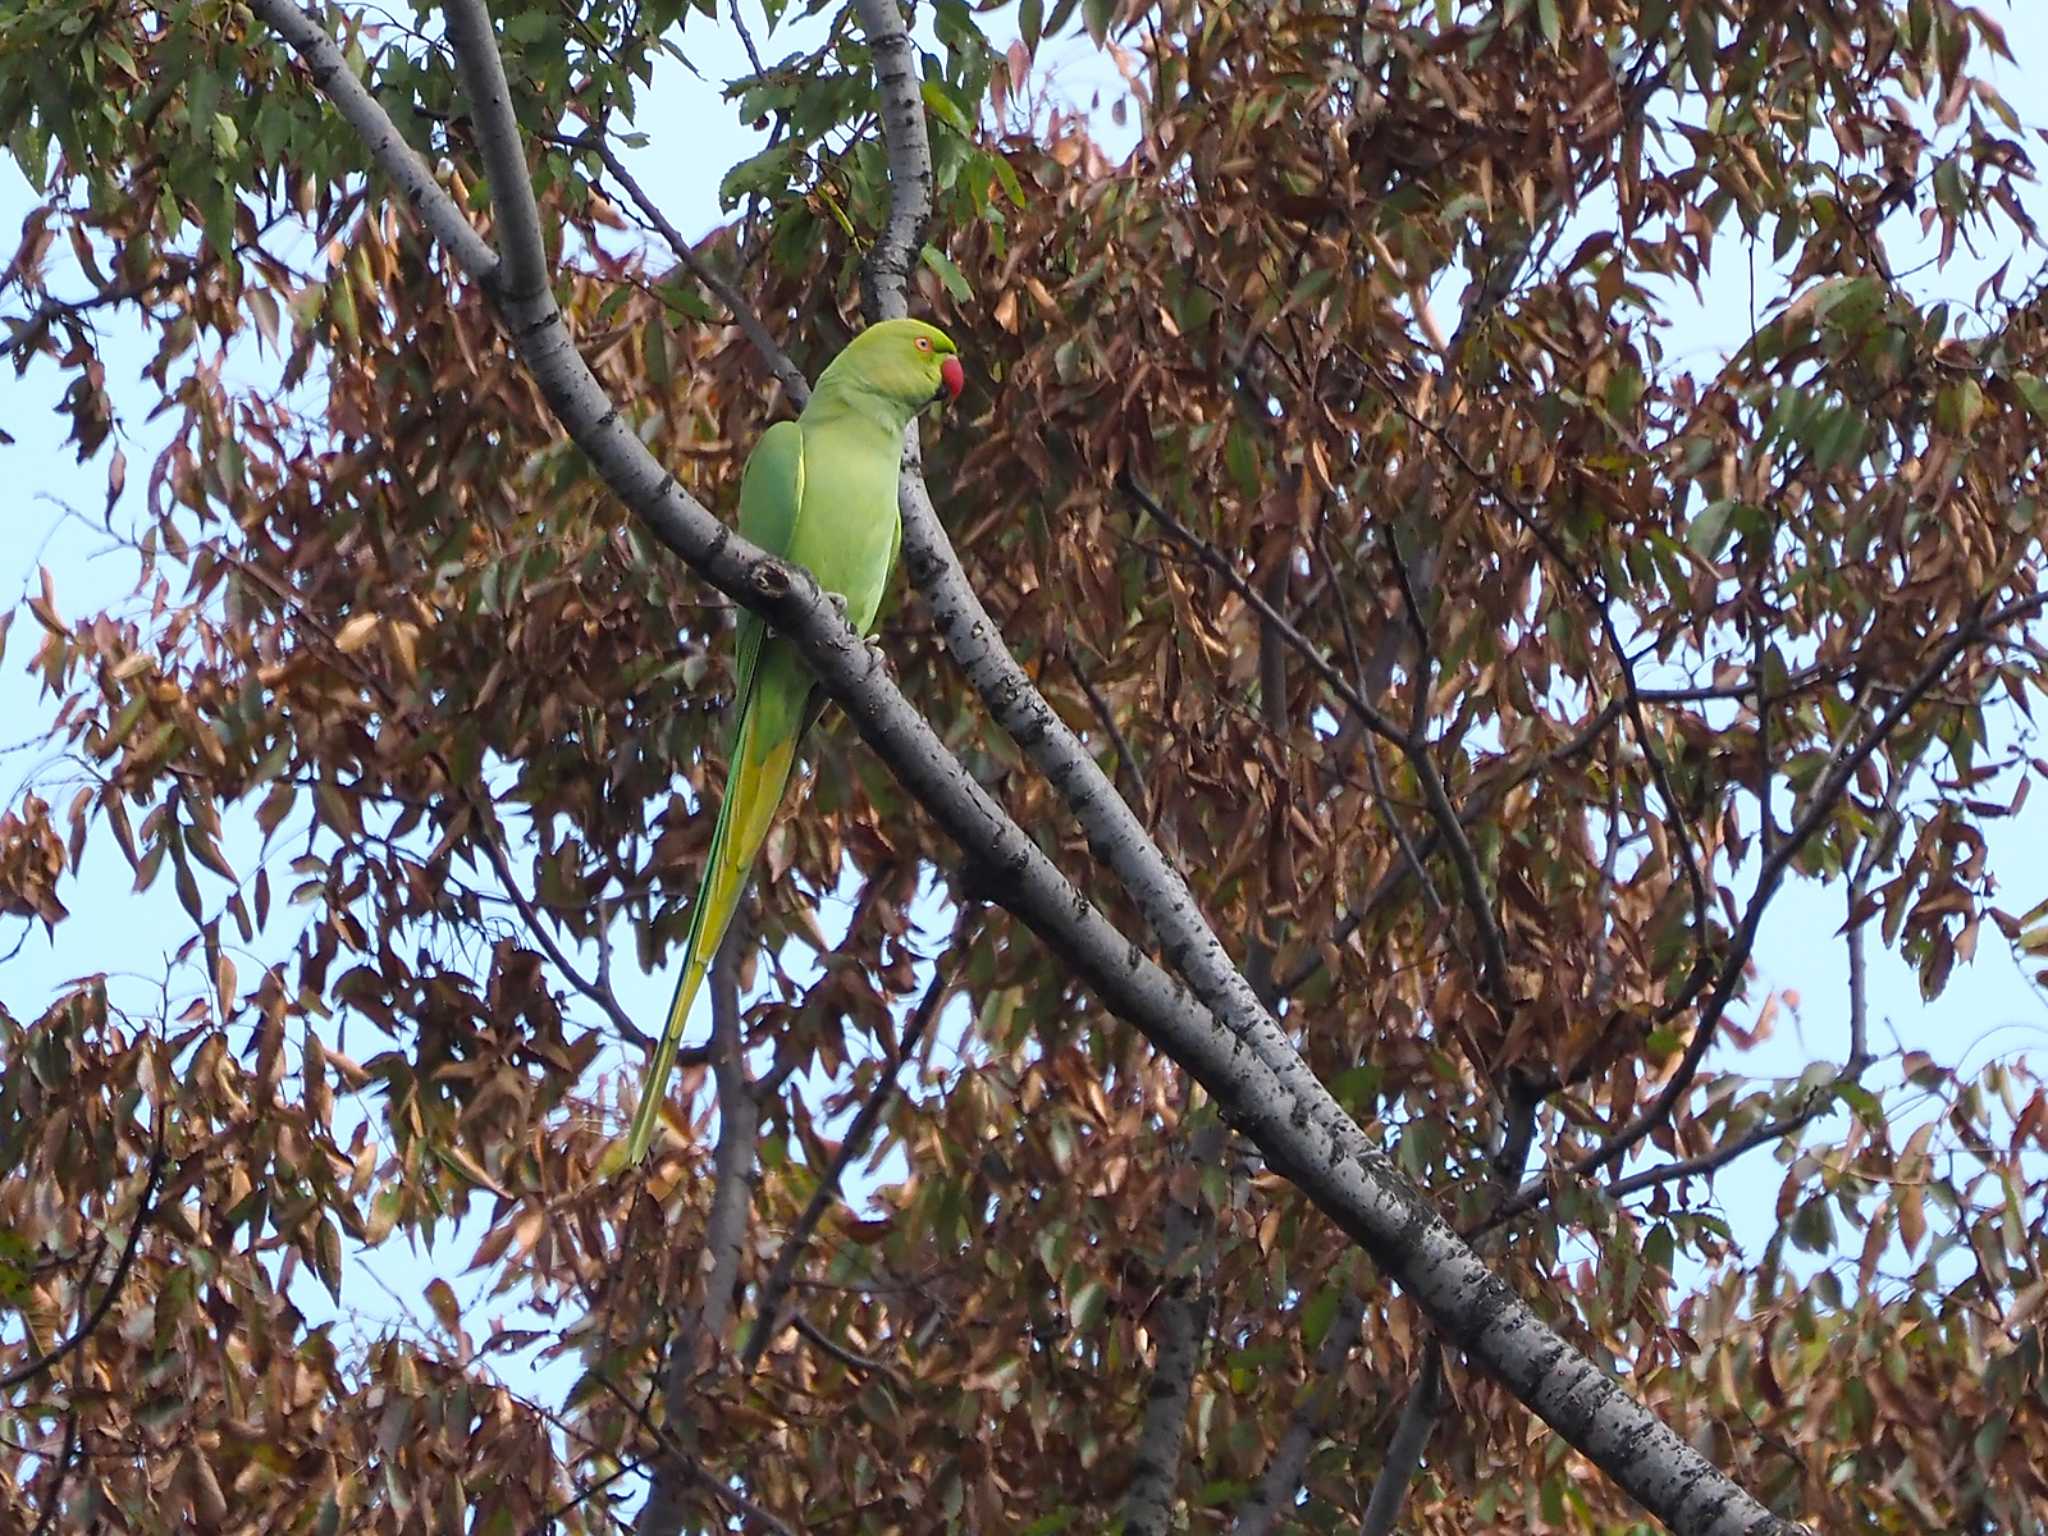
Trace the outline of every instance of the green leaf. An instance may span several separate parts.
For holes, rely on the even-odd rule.
[[[2038,376],[2029,372],[2021,371],[2012,375],[2012,382],[2028,408],[2044,423],[2048,423],[2048,385]]]
[[[1936,398],[1936,421],[1941,430],[1955,436],[1967,436],[1983,413],[1985,402],[1982,389],[1975,379],[1965,377],[1943,388]]]
[[[735,165],[720,182],[719,193],[721,207],[729,209],[749,195],[773,196],[787,191],[797,151],[795,144],[785,143],[769,148]]]
[[[972,125],[943,83],[935,80],[926,80],[921,87],[921,95],[928,111],[964,138],[973,139],[974,133]]]
[[[437,1277],[427,1283],[424,1293],[436,1319],[445,1332],[452,1338],[459,1339],[462,1335],[460,1306],[452,1287],[444,1278]]]
[[[1689,524],[1685,537],[1686,544],[1701,556],[1710,560],[1716,557],[1726,540],[1732,515],[1737,505],[1732,499],[1722,498],[1711,502]]]
[[[13,1303],[26,1295],[34,1257],[33,1247],[12,1228],[0,1228],[0,1302]]]
[[[1336,1317],[1342,1298],[1341,1289],[1333,1286],[1324,1288],[1313,1297],[1304,1308],[1301,1324],[1304,1342],[1310,1350],[1320,1346]]]
[[[934,246],[926,244],[920,253],[921,259],[939,278],[950,296],[959,304],[971,301],[972,291],[964,276],[950,258]]]
[[[1116,16],[1117,8],[1116,0],[1082,0],[1084,23],[1091,38],[1099,48],[1107,41],[1110,26]]]
[[[647,374],[651,383],[666,392],[673,379],[666,343],[665,325],[658,316],[648,320],[644,328],[643,337]]]
[[[1084,1285],[1074,1297],[1071,1309],[1072,1327],[1077,1334],[1085,1335],[1091,1333],[1106,1312],[1109,1295],[1107,1287],[1101,1281],[1090,1281]]]
[[[1015,171],[1006,157],[998,153],[991,153],[988,157],[996,180],[1014,205],[1021,208],[1026,205],[1026,196]]]
[[[1250,432],[1241,421],[1233,421],[1225,447],[1226,464],[1241,495],[1248,499],[1255,498],[1262,488],[1258,451]]]

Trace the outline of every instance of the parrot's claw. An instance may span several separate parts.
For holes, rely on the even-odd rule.
[[[850,623],[849,603],[847,596],[843,593],[835,591],[827,591],[825,595],[837,613],[842,622]]]

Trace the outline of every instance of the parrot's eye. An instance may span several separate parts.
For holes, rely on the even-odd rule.
[[[930,352],[932,347],[930,340],[925,337],[917,337],[915,343],[917,349],[923,352]]]

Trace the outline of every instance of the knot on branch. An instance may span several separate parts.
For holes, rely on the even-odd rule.
[[[786,600],[796,588],[796,574],[791,568],[776,560],[770,559],[758,563],[750,573],[749,582],[756,593],[766,600],[775,601]]]

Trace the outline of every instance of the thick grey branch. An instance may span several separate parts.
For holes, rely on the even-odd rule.
[[[934,174],[915,49],[896,0],[853,0],[873,56],[891,179],[891,201],[883,230],[870,249],[862,269],[863,309],[872,321],[907,315],[908,276],[919,258],[930,219]]]
[[[486,172],[503,263],[496,284],[505,299],[537,306],[549,298],[551,288],[542,227],[526,163],[524,139],[517,122],[486,0],[449,0],[445,7],[446,24]]]
[[[1215,1008],[1201,1005],[1113,927],[955,759],[884,673],[879,660],[807,577],[739,538],[686,493],[649,453],[583,362],[546,292],[528,299],[502,284],[495,289],[507,330],[559,420],[611,488],[662,542],[720,590],[757,611],[797,646],[814,676],[914,797],[991,878],[1005,905],[1040,936],[1107,1005],[1207,1086],[1228,1119],[1390,1273],[1442,1331],[1665,1523],[1686,1536],[1764,1536],[1796,1529],[1771,1514],[1554,1333],[1462,1243],[1425,1198],[1409,1187],[1309,1070],[1233,969],[1187,898],[1151,916],[1175,965],[1209,983],[1228,973]],[[410,190],[437,230],[453,207],[333,46],[288,0],[250,0],[256,13],[295,46],[357,118],[385,173]],[[1071,780],[1078,811],[1107,797],[1141,839],[1143,834],[1074,739],[1059,727],[1087,778]],[[497,262],[456,210],[455,253],[475,277],[494,276]],[[1112,862],[1159,865],[1157,850],[1138,841]],[[1024,722],[1034,719],[1029,688],[999,713]],[[930,529],[937,521],[920,489],[913,498]],[[982,641],[1016,671],[996,637],[985,629]]]

